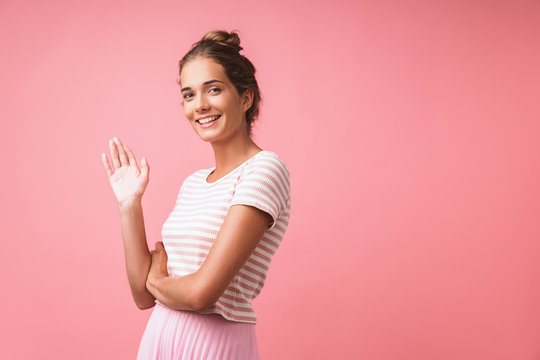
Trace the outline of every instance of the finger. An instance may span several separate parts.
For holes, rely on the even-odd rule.
[[[127,145],[123,145],[125,151],[128,157],[129,161],[129,162],[131,165],[135,165],[138,169],[139,168],[135,156],[133,152]]]
[[[148,175],[149,171],[149,165],[145,156],[141,160],[141,172],[145,173],[145,175]]]
[[[164,247],[162,242],[161,241],[157,241],[159,242],[156,242],[155,246],[155,250],[157,251],[164,250]]]
[[[107,157],[105,153],[102,153],[102,161],[106,172],[109,177],[114,173],[111,168],[110,164]]]
[[[118,138],[116,137],[112,138],[115,142],[116,143],[119,154],[121,164],[122,164],[123,167],[124,165],[129,166],[130,164],[125,152],[122,144]]]
[[[116,144],[112,141],[114,140],[109,140],[109,145],[111,154],[111,158],[113,163],[114,168],[117,169],[121,167],[121,165],[120,161],[118,157],[118,152],[116,146]]]

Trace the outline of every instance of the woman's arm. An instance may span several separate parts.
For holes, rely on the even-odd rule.
[[[151,256],[147,245],[141,201],[144,192],[149,180],[149,165],[144,157],[140,169],[132,151],[115,137],[109,143],[112,167],[106,155],[102,153],[102,160],[113,191],[118,203],[121,220],[127,274],[133,298],[138,308],[145,309],[154,306],[156,299],[146,290],[146,282],[151,260]]]
[[[166,265],[167,259],[162,243],[156,243],[156,250],[152,252],[152,262],[146,285],[150,293],[159,301],[169,307],[182,310],[192,310],[199,311],[213,305],[219,298],[255,249],[272,219],[269,214],[252,206],[242,205],[232,205],[229,210],[215,241],[199,270],[189,275],[174,278],[168,277]]]
[[[143,309],[152,308],[155,304],[155,298],[151,295],[146,288],[146,283],[151,261],[151,255],[147,244],[142,207],[140,199],[128,201],[119,204],[122,231],[127,275],[131,290],[132,296],[138,308]]]

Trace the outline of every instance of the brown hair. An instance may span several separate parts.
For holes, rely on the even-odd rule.
[[[181,73],[184,66],[190,61],[198,57],[203,57],[211,59],[223,66],[226,75],[233,84],[240,95],[250,88],[253,92],[253,102],[250,108],[246,112],[246,120],[248,132],[250,136],[252,132],[251,128],[253,121],[257,119],[261,100],[261,94],[255,76],[256,69],[250,60],[239,52],[243,49],[240,45],[240,39],[238,35],[235,31],[228,32],[220,30],[216,30],[207,32],[200,41],[193,44],[191,49],[186,53],[179,63],[179,73]]]

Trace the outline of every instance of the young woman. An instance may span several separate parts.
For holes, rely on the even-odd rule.
[[[258,115],[261,98],[253,64],[241,54],[240,38],[235,32],[210,31],[180,60],[180,84],[185,116],[201,139],[211,144],[215,158],[215,167],[196,171],[183,182],[174,208],[163,225],[161,242],[156,243],[155,250],[149,251],[145,233],[141,200],[149,179],[149,164],[143,156],[139,166],[132,150],[116,137],[109,142],[112,167],[106,155],[102,155],[104,167],[119,205],[128,278],[134,300],[140,309],[154,308],[139,347],[138,359],[258,359],[254,325],[257,319],[250,303],[261,291],[272,258],[280,243],[289,222],[289,172],[276,153],[260,149],[251,138],[251,125]]]

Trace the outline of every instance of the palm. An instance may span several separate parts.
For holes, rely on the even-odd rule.
[[[137,163],[136,158],[131,150],[126,146],[121,143],[116,137],[114,142],[110,141],[110,149],[113,166],[111,167],[105,154],[103,154],[103,161],[113,192],[119,203],[129,200],[141,198],[144,192],[149,179],[148,173],[149,168],[147,163],[144,160],[140,169]]]
[[[109,179],[111,185],[114,193],[118,200],[119,201],[128,199],[134,196],[142,196],[146,185],[145,179],[141,175],[141,173],[137,166],[131,165],[124,165],[117,169]]]

